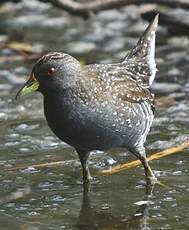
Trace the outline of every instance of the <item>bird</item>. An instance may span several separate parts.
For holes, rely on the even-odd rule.
[[[117,63],[103,64],[90,64],[86,65],[82,64],[75,58],[67,53],[59,52],[51,52],[44,55],[36,62],[31,72],[29,79],[16,94],[16,99],[33,92],[38,91],[42,93],[44,101],[44,113],[48,124],[51,129],[58,138],[75,148],[81,162],[84,184],[90,184],[91,175],[89,170],[88,159],[91,151],[96,150],[100,150],[104,151],[115,148],[122,148],[127,150],[138,158],[141,162],[144,168],[146,180],[149,184],[153,184],[158,181],[147,160],[144,144],[151,127],[154,116],[154,95],[151,88],[156,73],[155,52],[155,39],[159,16],[157,14],[148,26],[134,47],[128,52],[123,60]]]

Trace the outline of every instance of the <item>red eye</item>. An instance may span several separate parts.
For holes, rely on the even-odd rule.
[[[52,67],[48,69],[47,75],[51,77],[53,74],[55,70],[56,69]]]

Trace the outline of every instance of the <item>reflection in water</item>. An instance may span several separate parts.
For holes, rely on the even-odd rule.
[[[148,221],[149,215],[150,198],[152,195],[153,187],[147,184],[146,186],[146,190],[144,198],[143,200],[136,203],[136,204],[140,206],[140,208],[136,210],[136,212],[127,218],[123,218],[123,216],[118,217],[114,217],[111,212],[107,213],[102,211],[96,210],[92,207],[90,199],[90,192],[89,194],[88,189],[85,185],[84,187],[82,204],[78,220],[77,228],[80,230],[107,229],[138,229],[145,230],[149,229],[149,225]]]

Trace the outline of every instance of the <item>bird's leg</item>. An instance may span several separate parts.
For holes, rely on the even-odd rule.
[[[90,182],[91,178],[92,178],[89,170],[88,163],[89,152],[84,151],[82,150],[78,150],[77,148],[77,152],[79,156],[80,161],[82,166],[83,176],[83,181],[84,185],[89,184],[90,184]]]
[[[148,183],[151,185],[155,185],[153,184],[157,183],[157,179],[154,174],[145,156],[140,156],[140,158],[139,158],[143,165],[145,171],[145,175],[147,180],[147,184]]]
[[[153,184],[157,183],[157,179],[152,170],[146,158],[146,154],[145,149],[144,147],[139,147],[131,151],[133,154],[137,156],[137,157],[141,162],[144,168],[145,172],[146,180],[148,185],[155,185]]]

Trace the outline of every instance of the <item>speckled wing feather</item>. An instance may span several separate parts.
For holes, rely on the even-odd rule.
[[[140,103],[146,100],[153,108],[154,104],[154,94],[152,94],[149,85],[144,85],[143,81],[131,72],[124,68],[119,64],[112,64],[108,65],[94,65],[86,66],[84,74],[88,80],[84,81],[93,85],[89,88],[95,91],[94,95],[101,97],[104,95],[104,100],[107,95],[107,100],[113,100],[124,103],[126,102],[133,103]]]
[[[158,14],[147,28],[135,47],[127,54],[123,62],[117,64],[113,64],[90,65],[85,67],[83,75],[87,76],[88,80],[85,81],[89,83],[87,84],[92,84],[91,88],[95,91],[93,95],[96,97],[102,98],[105,102],[107,100],[111,100],[116,104],[120,103],[125,104],[126,102],[133,103],[139,103],[146,102],[150,104],[153,109],[154,107],[154,96],[150,90],[150,86],[154,80],[156,71],[155,57],[155,32],[157,27],[158,21]]]
[[[144,101],[148,101],[151,105],[153,105],[154,99],[154,95],[152,94],[150,89],[149,86],[144,85],[142,81],[140,81],[140,78],[137,78],[137,75],[134,75],[126,70],[117,70],[117,72],[111,71],[110,70],[109,75],[113,75],[111,76],[116,79],[114,86],[114,91],[115,89],[117,91],[117,95],[121,100],[126,101],[133,103],[140,103]],[[120,68],[115,68],[118,69]]]

